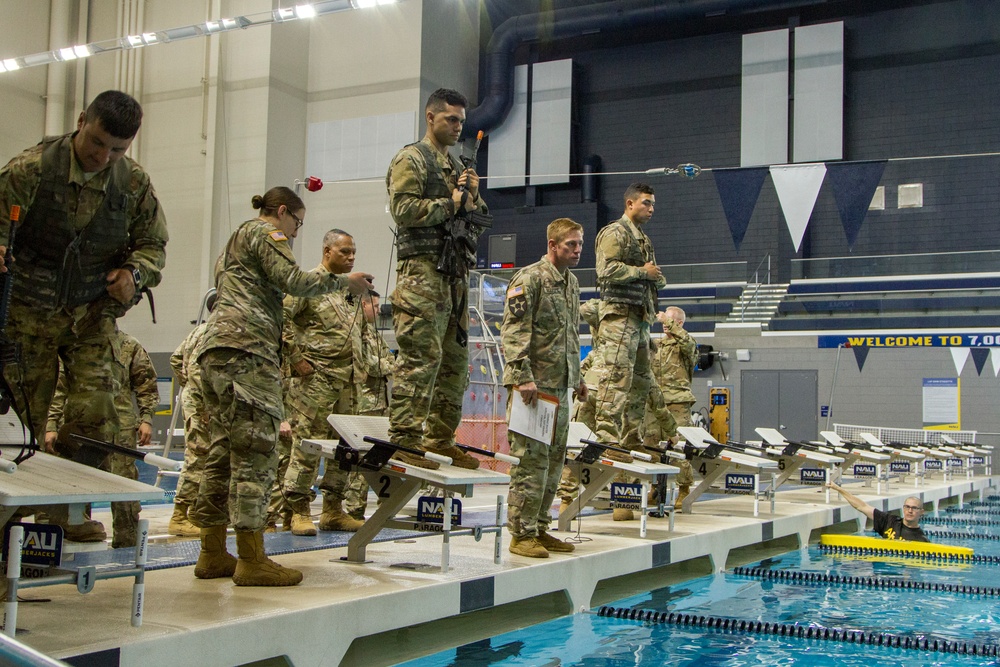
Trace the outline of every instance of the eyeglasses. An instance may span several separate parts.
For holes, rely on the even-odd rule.
[[[296,230],[302,227],[304,223],[301,219],[289,210],[286,209],[286,211],[293,219],[296,223]]]
[[[906,510],[914,511],[914,512],[923,510],[923,507],[921,506],[904,505],[903,508]]]

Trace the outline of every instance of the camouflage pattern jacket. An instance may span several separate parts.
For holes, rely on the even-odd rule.
[[[141,276],[141,287],[154,287],[160,283],[161,271],[165,264],[165,246],[168,240],[165,217],[149,177],[139,164],[127,157],[121,157],[130,170],[131,180],[125,199],[126,217],[128,224],[129,247],[122,264],[137,268]],[[18,204],[21,208],[19,224],[23,224],[34,202],[42,177],[41,168],[43,144],[40,143],[14,157],[0,172],[0,245],[8,245],[11,207]],[[66,157],[70,161],[68,189],[67,216],[69,224],[76,230],[84,229],[104,203],[105,194],[112,176],[112,168],[107,168],[87,178],[76,158],[71,146]],[[73,310],[79,321],[88,310],[110,311],[115,317],[121,315],[129,308],[108,296]],[[17,257],[17,239],[13,253]],[[76,133],[65,136],[71,139]]]
[[[567,270],[561,274],[544,256],[540,261],[521,269],[512,279],[508,287],[501,337],[505,360],[503,384],[507,386],[517,386],[534,381],[538,387],[563,388],[577,388],[580,380],[579,310],[580,306],[579,285],[576,276]]]
[[[227,348],[240,350],[259,356],[280,366],[280,351],[283,321],[282,300],[285,293],[297,296],[317,296],[346,286],[345,278],[329,273],[306,272],[300,269],[289,247],[287,236],[270,223],[258,218],[243,223],[230,237],[216,277],[217,299],[215,308],[208,320],[208,332],[195,352],[196,359],[210,349]]]
[[[697,344],[694,338],[672,319],[668,319],[665,328],[670,335],[657,340],[657,349],[651,360],[651,370],[663,394],[664,401],[669,404],[676,403],[692,403],[696,400],[690,388],[697,359]]]
[[[665,286],[666,282],[662,276],[655,281],[649,280],[643,266],[646,262],[656,263],[652,242],[644,232],[624,214],[620,219],[609,224],[599,231],[596,241],[596,274],[604,302],[601,309],[601,317],[608,313],[627,314],[637,307],[621,302],[609,302],[606,296],[609,287],[618,285],[637,292],[643,320],[652,325],[655,321],[658,300],[657,290]]]
[[[170,357],[170,363],[181,389],[190,383],[200,387],[200,367],[196,362],[194,353],[207,331],[207,322],[203,322],[190,332]]]
[[[356,352],[356,357],[367,376],[366,381],[356,383],[355,403],[358,414],[379,413],[388,408],[388,386],[395,364],[395,358],[384,339],[375,326],[366,320],[363,324],[361,338],[361,346]]]
[[[305,359],[317,371],[331,379],[346,383],[351,380],[353,370],[356,382],[365,378],[359,362],[355,361],[354,350],[361,347],[361,323],[364,318],[360,306],[348,302],[349,293],[345,287],[332,292],[314,297],[285,296],[283,303],[283,354],[292,368]],[[321,275],[331,275],[321,263],[312,273]]]
[[[119,369],[124,375],[121,390],[115,398],[115,406],[119,420],[121,433],[131,433],[142,423],[152,423],[153,416],[159,404],[159,395],[157,385],[157,376],[148,354],[138,341],[131,335],[118,331],[113,339],[115,350],[115,357],[121,365]],[[62,427],[67,388],[65,375],[60,367],[60,377],[49,410],[46,431],[57,432]]]

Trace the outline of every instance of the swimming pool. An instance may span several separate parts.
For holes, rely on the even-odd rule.
[[[1000,567],[996,563],[950,562],[901,556],[872,556],[832,553],[815,545],[725,572],[706,576],[623,599],[594,611],[565,617],[403,663],[410,667],[514,665],[607,667],[625,665],[705,665],[734,667],[754,665],[871,666],[876,660],[880,667],[922,665],[997,665],[996,649],[1000,641]],[[1000,556],[1000,506],[995,498],[962,509],[945,510],[928,519],[925,528],[935,541],[975,548],[977,556]]]

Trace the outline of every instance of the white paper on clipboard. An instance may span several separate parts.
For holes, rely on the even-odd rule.
[[[508,429],[531,439],[541,442],[546,445],[551,445],[553,439],[559,405],[559,401],[557,397],[542,393],[537,393],[537,400],[533,406],[525,404],[520,395],[515,390],[511,400],[511,410]]]

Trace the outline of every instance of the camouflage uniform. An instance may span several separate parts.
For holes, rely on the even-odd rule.
[[[112,342],[116,360],[114,371],[121,377],[121,389],[114,400],[120,426],[114,443],[134,450],[137,446],[137,428],[142,423],[152,424],[153,415],[159,404],[156,373],[148,354],[138,341],[131,335],[118,331]],[[138,501],[111,502],[113,526],[112,546],[116,548],[135,545],[140,506]],[[64,422],[64,414],[73,412],[67,398],[67,380],[65,372],[61,372],[48,414],[46,430],[50,432],[58,432],[65,424],[69,424],[73,432],[77,432],[73,422]],[[123,454],[100,454],[103,459],[98,467],[103,470],[134,480],[138,479],[136,460]],[[72,459],[76,447],[71,443],[59,442],[57,446],[59,454]]]
[[[559,481],[559,473],[564,464],[568,431],[568,389],[578,387],[580,379],[579,306],[579,286],[575,275],[569,271],[559,272],[546,257],[519,271],[513,278],[508,287],[501,337],[505,358],[503,383],[508,388],[508,420],[512,401],[522,399],[514,387],[534,381],[539,392],[559,397],[555,433],[550,446],[508,430],[511,454],[520,458],[520,464],[511,467],[510,476],[508,527],[513,537],[520,540],[546,531],[551,521],[550,510]]]
[[[238,531],[261,531],[265,525],[265,507],[275,474],[279,425],[283,417],[279,353],[281,344],[283,293],[299,296],[315,296],[344,287],[344,279],[333,274],[302,271],[297,265],[284,234],[270,223],[258,218],[243,223],[230,237],[216,282],[218,299],[208,322],[208,332],[195,352],[201,370],[210,442],[197,502],[190,514],[193,523],[205,529],[230,523]]]
[[[125,267],[137,268],[141,278],[137,288],[158,286],[165,261],[166,222],[148,175],[131,158],[123,157],[101,172],[84,174],[71,143],[75,133],[49,139],[13,158],[0,172],[0,245],[8,245],[11,206],[20,205],[21,215],[13,250],[15,285],[9,313],[8,331],[14,341],[21,344],[21,364],[7,364],[4,375],[14,390],[18,413],[24,423],[31,423],[36,434],[42,434],[62,361],[68,376],[66,422],[76,424],[81,434],[106,441],[115,441],[119,426],[114,404],[121,387],[120,374],[107,372],[116,365],[112,340],[116,330],[115,320],[131,308],[108,295],[105,278],[109,270]],[[87,240],[82,244],[72,242],[74,238]]]
[[[291,409],[290,419],[293,437],[291,456],[282,487],[287,501],[295,513],[307,516],[321,457],[301,450],[302,439],[328,439],[338,437],[327,421],[328,414],[354,414],[354,384],[364,379],[364,372],[357,372],[354,351],[360,347],[360,320],[364,320],[360,305],[349,303],[346,288],[314,298],[285,297],[283,311],[285,320],[283,341],[288,362],[292,368],[305,359],[313,368],[313,372],[304,377],[291,377],[286,402]],[[344,498],[348,475],[328,460],[320,486],[326,501],[340,505]],[[313,272],[322,274],[330,272],[321,264]]]
[[[638,425],[642,423],[645,401],[653,381],[649,365],[649,331],[657,310],[657,290],[666,284],[662,277],[654,281],[648,278],[642,266],[648,262],[656,263],[651,240],[625,215],[620,219],[609,224],[598,233],[596,244],[596,267],[598,283],[601,293],[599,354],[607,368],[607,381],[601,385],[597,399],[595,434],[601,442],[619,442],[621,447],[628,449],[638,445],[637,429],[625,433],[624,421]]]
[[[442,450],[454,446],[454,437],[462,416],[463,395],[468,383],[468,351],[465,340],[468,329],[468,279],[451,279],[435,269],[440,253],[434,239],[425,245],[400,243],[396,286],[391,298],[398,355],[390,404],[390,439],[395,443],[420,449]],[[425,137],[423,150],[416,143],[403,147],[393,159],[387,177],[391,213],[400,234],[444,235],[441,225],[454,215],[454,201],[450,198],[462,169],[456,158],[439,154]],[[427,147],[436,154],[435,172],[429,169],[426,157]],[[487,206],[480,197],[475,202],[480,213],[487,213]]]
[[[368,378],[364,381],[355,383],[355,410],[357,415],[372,416],[388,416],[389,384],[395,363],[395,358],[382,336],[373,323],[363,320],[361,336],[361,347],[356,352],[362,368]],[[352,473],[349,477],[348,488],[345,499],[344,510],[355,519],[362,519],[366,511],[369,484],[362,474]]]
[[[277,449],[278,457],[275,480],[272,486],[266,512],[266,521],[269,528],[276,527],[278,520],[282,520],[283,530],[291,530],[290,524],[292,509],[284,495],[283,487],[284,479],[290,464],[293,441],[291,433],[279,433],[279,437]],[[291,372],[287,358],[283,358],[281,369],[283,406],[286,417],[293,411],[287,401],[289,394],[291,378]]]
[[[662,393],[663,401],[679,427],[691,426],[690,414],[695,398],[690,387],[697,360],[697,344],[693,337],[672,319],[668,319],[665,325],[667,335],[658,341],[658,349],[652,360],[653,374]],[[693,473],[690,462],[685,460],[680,465],[681,471],[677,478],[677,483],[682,486],[693,484]]]
[[[178,479],[174,504],[192,506],[196,500],[202,477],[205,457],[209,449],[209,438],[207,430],[208,417],[205,413],[201,372],[194,353],[207,331],[207,321],[193,329],[171,356],[170,364],[181,387],[181,402],[184,420],[185,443],[183,471]]]

